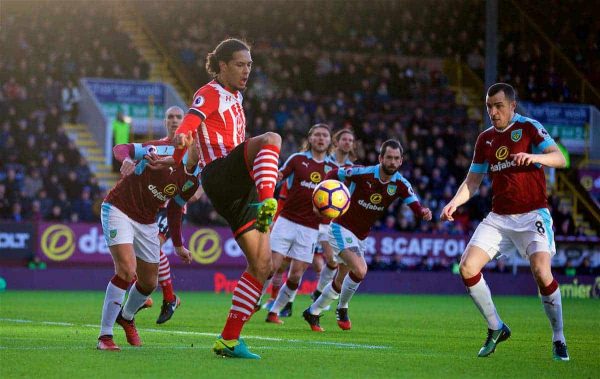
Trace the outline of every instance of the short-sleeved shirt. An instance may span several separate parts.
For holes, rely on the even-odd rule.
[[[328,173],[326,179],[335,179],[343,182],[348,188],[351,194],[351,205],[345,214],[334,220],[334,223],[338,224],[349,230],[362,240],[366,238],[375,222],[382,216],[387,208],[399,197],[406,205],[419,201],[410,184],[400,173],[396,172],[391,178],[389,182],[382,182],[380,178],[380,165],[362,167],[354,167],[346,169],[335,169]]]
[[[516,113],[509,126],[501,131],[491,127],[480,134],[476,142],[473,160],[470,168],[470,172],[485,174],[489,172],[492,182],[492,211],[499,214],[520,214],[547,207],[546,186],[545,175],[541,164],[533,164],[525,166],[517,166],[511,155],[523,152],[533,154],[540,153],[548,147],[555,145],[554,141],[545,129],[538,121],[520,115]]]
[[[188,112],[199,116],[203,121],[197,128],[200,141],[200,168],[205,166],[216,159],[227,156],[233,149],[245,140],[246,121],[242,105],[243,97],[240,91],[231,92],[224,87],[216,80],[212,80],[197,91],[194,95],[193,102]]]
[[[283,209],[280,214],[283,217],[298,224],[309,227],[317,230],[321,219],[313,212],[312,201],[312,195],[314,190],[319,183],[324,180],[327,171],[333,168],[332,164],[326,159],[323,161],[319,162],[314,159],[310,151],[296,153],[291,155],[281,168],[281,173],[286,181],[287,189],[287,194]]]

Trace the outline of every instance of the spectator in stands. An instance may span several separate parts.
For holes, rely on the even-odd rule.
[[[71,80],[68,80],[66,86],[62,90],[62,109],[66,116],[67,121],[73,124],[77,123],[77,119],[79,112],[79,106],[80,98],[79,89],[75,86]]]
[[[123,111],[119,110],[117,113],[116,117],[112,124],[113,140],[114,146],[129,143],[130,137],[130,131],[131,125],[127,122],[126,117]],[[113,172],[119,172],[120,170],[121,162],[117,161],[113,156]]]

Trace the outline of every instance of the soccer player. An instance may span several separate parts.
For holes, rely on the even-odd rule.
[[[453,213],[476,193],[485,174],[490,173],[493,193],[492,210],[476,229],[461,259],[460,272],[462,279],[473,301],[486,320],[488,327],[487,337],[477,356],[485,358],[495,351],[497,344],[508,339],[512,333],[509,328],[499,317],[488,287],[480,271],[494,257],[516,248],[521,256],[529,260],[532,272],[541,293],[542,303],[553,330],[553,358],[559,360],[569,360],[563,329],[561,294],[558,285],[551,272],[551,258],[555,253],[551,216],[547,204],[545,175],[542,166],[561,168],[565,166],[565,159],[551,137],[539,122],[515,113],[516,104],[515,91],[509,84],[496,83],[487,90],[486,107],[493,126],[481,133],[476,142],[473,160],[469,172],[453,198],[442,210],[441,220],[453,221]]]
[[[158,317],[156,323],[161,324],[170,320],[176,309],[179,307],[181,300],[174,292],[171,276],[169,260],[162,248],[165,242],[170,238],[170,234],[167,217],[167,209],[166,204],[159,211],[156,219],[159,229],[160,249],[160,259],[158,279],[158,283],[161,287],[163,296],[161,309]],[[181,123],[184,115],[183,110],[177,106],[172,106],[165,111],[164,125],[168,136],[160,140],[168,143],[172,141],[176,130]],[[123,160],[120,172],[125,176],[133,173],[137,162],[128,157]],[[202,194],[202,188],[200,185],[196,192],[188,201],[188,204],[199,199]],[[184,214],[187,207],[184,207]],[[148,298],[151,305],[151,298]],[[145,305],[143,308],[149,306]]]
[[[187,200],[193,196],[199,186],[197,148],[192,148],[187,164],[180,164],[171,168],[152,166],[161,154],[172,154],[173,148],[168,141],[158,140],[143,144],[121,144],[113,148],[115,159],[121,162],[127,157],[138,161],[134,173],[123,177],[107,195],[101,207],[101,218],[104,235],[115,265],[115,274],[107,286],[102,313],[102,322],[97,348],[101,350],[121,350],[113,341],[113,327],[115,322],[123,327],[129,344],[135,346],[142,346],[134,321],[134,315],[155,289],[157,282],[160,246],[156,216],[160,207],[168,200],[167,216],[176,253],[187,263],[191,263],[191,253],[183,246],[181,234],[182,208]],[[127,301],[123,304],[127,289],[134,278],[137,279],[130,289]],[[190,132],[184,143],[189,144],[192,138]]]
[[[397,140],[386,140],[381,147],[378,166],[356,167],[345,169],[335,169],[328,173],[326,179],[335,179],[345,183],[351,193],[351,203],[347,212],[333,221],[329,231],[329,242],[339,263],[338,271],[332,282],[326,285],[321,295],[303,312],[303,316],[313,331],[323,331],[320,325],[320,315],[335,299],[339,298],[336,314],[338,326],[344,330],[349,330],[352,325],[347,311],[349,302],[368,272],[365,257],[365,241],[373,225],[384,213],[386,208],[399,198],[412,210],[416,217],[427,221],[431,220],[431,211],[421,206],[408,181],[397,171],[402,163],[402,147]]]
[[[246,140],[246,123],[242,102],[242,92],[246,87],[252,67],[250,48],[246,43],[238,39],[226,39],[207,55],[206,70],[215,78],[195,93],[192,105],[176,132],[174,143],[177,148],[173,157],[176,162],[181,160],[185,150],[184,137],[188,131],[198,130],[200,141],[200,164],[202,168],[201,180],[204,191],[219,214],[227,220],[239,245],[246,256],[248,265],[234,289],[231,308],[223,330],[213,346],[213,352],[222,356],[259,359],[259,355],[250,352],[240,334],[245,323],[250,319],[261,293],[264,283],[271,273],[271,251],[269,243],[269,229],[277,209],[277,201],[273,198],[278,172],[278,161],[281,139],[278,134],[270,132]]]
[[[329,126],[325,124],[315,124],[309,129],[307,142],[301,151],[290,156],[280,170],[280,179],[287,179],[288,194],[282,211],[274,225],[271,237],[271,246],[273,254],[273,269],[277,271],[286,257],[291,259],[287,280],[280,290],[275,301],[270,309],[266,319],[267,322],[279,324],[283,323],[278,315],[282,308],[294,299],[304,272],[313,261],[314,249],[314,244],[318,236],[318,227],[321,219],[313,212],[312,194],[317,185],[322,181],[328,171],[332,166],[328,164],[327,153],[331,144],[331,136]]]
[[[329,237],[330,220],[323,219],[319,227],[318,243],[317,252],[314,258],[313,267],[318,275],[318,281],[317,286],[311,297],[313,301],[319,297],[325,287],[333,278],[337,270],[338,265],[334,257],[333,251],[328,241]],[[356,154],[354,150],[354,146],[355,136],[351,129],[341,129],[333,134],[333,142],[335,149],[329,157],[329,161],[339,168],[349,168],[353,166],[353,163],[356,159]],[[322,255],[317,253],[322,251]]]

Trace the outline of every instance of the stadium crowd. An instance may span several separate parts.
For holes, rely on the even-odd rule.
[[[404,148],[404,163],[400,170],[434,214],[434,223],[419,223],[405,207],[392,206],[375,228],[381,231],[417,231],[430,233],[469,234],[490,209],[490,186],[485,180],[478,195],[455,213],[456,223],[440,223],[437,216],[460,184],[469,166],[479,122],[468,117],[466,108],[455,101],[456,94],[448,88],[441,58],[460,56],[476,71],[483,69],[483,26],[477,20],[483,17],[484,7],[475,0],[442,2],[428,8],[416,1],[401,5],[384,1],[353,3],[353,13],[338,18],[345,8],[342,2],[319,3],[319,7],[310,6],[311,2],[288,2],[284,13],[268,1],[244,2],[146,2],[138,9],[163,43],[188,69],[194,86],[208,80],[204,67],[205,51],[232,27],[253,42],[256,50],[251,85],[245,95],[246,118],[252,135],[273,131],[284,137],[281,154],[283,161],[301,145],[308,126],[323,121],[335,129],[350,128],[357,134],[357,164],[375,164],[377,148],[388,138],[399,138]],[[13,12],[3,14],[0,43],[0,219],[19,220],[99,221],[99,204],[106,193],[62,125],[77,119],[77,79],[89,76],[146,80],[150,69],[112,16],[113,7],[103,7],[85,3],[47,3],[31,8],[26,0]],[[541,48],[511,37],[505,38],[500,52],[501,79],[514,83],[522,99],[576,101],[561,78],[543,63]],[[205,197],[189,207],[188,220],[197,224],[220,225],[225,224]],[[571,235],[581,233],[568,209],[551,200],[557,234]],[[583,57],[597,51],[592,38],[598,29],[596,23],[575,36],[589,41]],[[240,18],[239,6],[248,8]],[[436,265],[421,261],[423,268]],[[560,40],[567,41],[566,29]],[[173,24],[188,26],[174,29]],[[198,17],[217,14],[221,17]]]

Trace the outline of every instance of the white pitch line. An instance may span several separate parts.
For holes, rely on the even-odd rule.
[[[365,349],[390,349],[390,346],[380,345],[372,345],[353,343],[348,343],[324,341],[293,339],[288,339],[272,337],[256,336],[244,336],[244,339],[252,339],[256,340],[280,342],[293,343],[302,343],[316,345],[323,345],[342,348]],[[33,323],[58,326],[65,326],[74,327],[79,326],[93,328],[99,328],[99,325],[89,324],[82,324],[80,325],[72,323],[45,321],[38,321],[15,319],[0,318],[0,322],[29,323]],[[167,330],[148,328],[140,328],[139,331],[157,333],[184,335],[204,336],[207,337],[216,337],[216,333],[201,332],[174,330]]]

